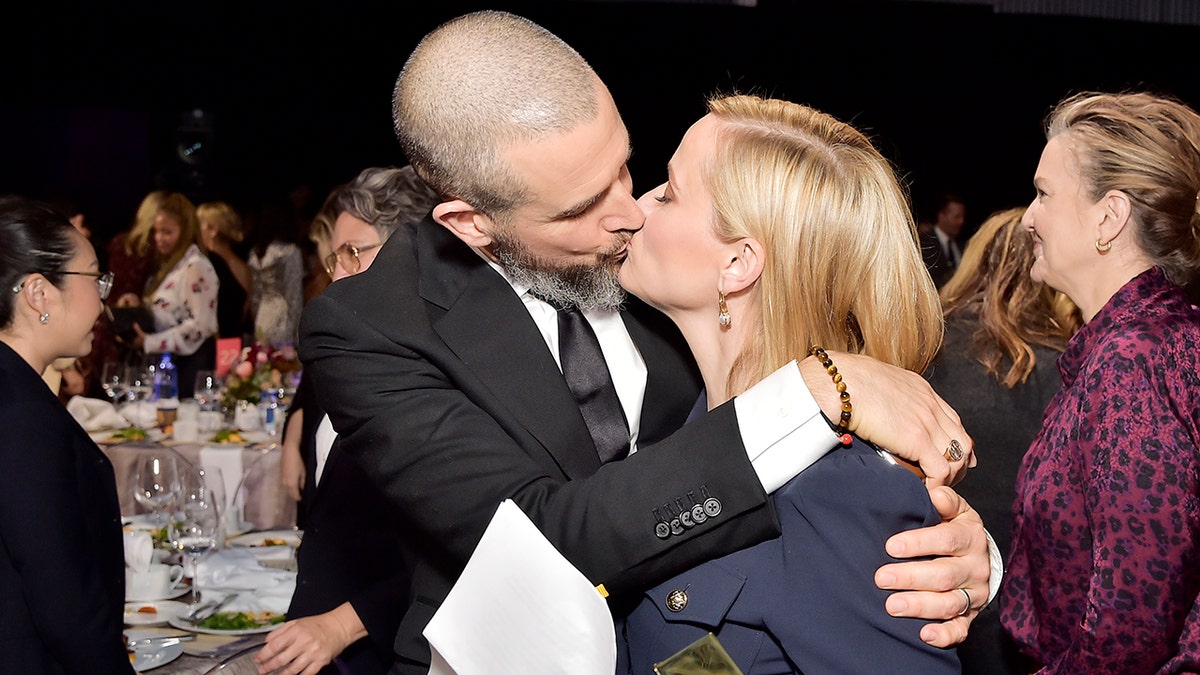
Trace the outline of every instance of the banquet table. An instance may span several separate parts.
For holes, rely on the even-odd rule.
[[[99,443],[102,449],[113,464],[122,516],[133,516],[145,511],[135,500],[134,493],[136,461],[139,455],[164,447],[174,450],[196,467],[215,465],[221,468],[224,474],[227,503],[236,505],[241,522],[230,520],[232,530],[256,529],[261,530],[290,528],[296,525],[297,506],[281,485],[281,448],[275,443],[271,442],[222,447],[200,443],[151,442],[135,441],[122,443]],[[238,486],[245,488],[239,496]]]
[[[251,606],[238,607],[238,611],[257,611],[265,609],[282,613],[289,603],[295,581],[295,549],[291,546],[276,546],[269,549],[229,548],[206,557],[207,565],[219,564],[228,583],[223,585],[212,572],[201,576],[206,580],[201,592],[202,599],[209,596],[209,587],[220,593],[217,598],[233,593]],[[148,659],[134,665],[159,675],[203,675],[219,665],[221,661],[262,643],[267,638],[264,632],[248,634],[221,634],[197,629],[185,630],[185,624],[176,625],[169,615],[161,616],[154,625],[136,625],[141,622],[131,622],[130,617],[140,618],[146,615],[136,613],[141,605],[170,605],[175,603],[131,602],[126,605],[126,634],[134,638],[158,635],[165,636],[187,635],[191,638],[182,644],[166,663],[158,663],[162,656],[151,653]],[[273,604],[266,604],[268,595],[273,598]],[[248,579],[261,582],[261,589]],[[240,576],[241,582],[232,581]]]

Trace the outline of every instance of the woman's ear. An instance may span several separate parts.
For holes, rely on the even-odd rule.
[[[495,226],[491,218],[464,201],[456,199],[436,205],[432,213],[434,220],[443,225],[467,245],[477,248],[484,248],[494,242],[490,233]]]
[[[1117,238],[1129,223],[1132,209],[1131,200],[1125,192],[1113,189],[1107,192],[1101,199],[1099,203],[1103,208],[1104,217],[1099,226],[1097,234],[1097,241],[1103,244],[1111,241]]]
[[[52,305],[57,302],[61,291],[41,275],[36,273],[27,276],[20,293],[20,301],[31,309],[38,315],[45,313],[53,309]]]
[[[765,249],[759,241],[753,238],[747,237],[736,241],[726,247],[728,257],[721,271],[721,290],[727,294],[733,294],[753,286],[762,275],[765,263]]]

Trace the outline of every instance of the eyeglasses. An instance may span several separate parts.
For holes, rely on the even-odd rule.
[[[340,262],[348,274],[352,275],[357,274],[361,269],[360,253],[382,246],[383,241],[359,247],[349,243],[344,244],[324,258],[324,266],[328,274],[332,277],[337,264]]]
[[[70,271],[63,271],[59,274],[72,275],[78,275],[95,277],[99,286],[100,299],[102,301],[106,300],[110,293],[114,282],[115,276],[111,271],[103,273],[82,271],[78,272]]]
[[[115,276],[111,271],[103,273],[97,272],[77,271],[57,271],[55,274],[91,276],[96,278],[99,286],[99,294],[102,301],[106,300],[110,293],[114,282]],[[12,288],[13,293],[20,293],[26,282],[22,281]]]

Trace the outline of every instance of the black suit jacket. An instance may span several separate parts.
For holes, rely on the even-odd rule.
[[[124,594],[124,552],[118,501],[112,464],[42,381],[38,373],[4,343],[0,342],[0,424],[4,437],[0,449],[0,673],[61,673],[132,674],[132,668],[121,641]]]
[[[618,601],[694,564],[777,535],[777,521],[741,443],[733,406],[728,404],[672,435],[684,422],[699,390],[699,378],[679,335],[662,315],[631,299],[624,321],[649,370],[638,452],[626,460],[601,466],[579,410],[531,317],[509,284],[476,254],[431,219],[393,234],[368,272],[334,283],[306,308],[302,324],[301,355],[340,438],[339,450],[355,458],[414,531],[404,545],[415,561],[410,601],[395,640],[399,671],[425,672],[430,654],[420,632],[448,592],[502,499],[512,498],[562,553],[596,584],[603,583]],[[690,505],[704,491],[722,501],[720,516],[661,538],[655,533],[660,520]]]
[[[356,675],[386,674],[393,660],[393,641],[406,604],[411,570],[402,545],[410,534],[402,518],[371,483],[355,459],[337,450],[336,444],[327,458],[319,484],[315,478],[317,428],[325,414],[312,395],[311,376],[303,375],[294,400],[303,406],[301,449],[307,475],[302,503],[304,540],[297,552],[298,568],[297,584],[288,612],[289,619],[318,615],[349,601],[365,627],[369,636],[350,645],[337,659]],[[339,672],[332,664],[321,671],[333,675]]]
[[[930,232],[921,234],[919,239],[925,264],[937,288],[941,288],[953,275],[956,270],[952,260],[948,258],[945,250],[935,232],[931,230]]]

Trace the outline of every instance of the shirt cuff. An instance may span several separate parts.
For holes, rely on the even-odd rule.
[[[1004,565],[1002,555],[998,547],[991,534],[985,529],[985,534],[988,542],[990,571],[989,580],[989,594],[987,603],[990,604],[998,594],[1004,575]]]
[[[765,491],[771,493],[783,485],[839,444],[838,438],[825,419],[800,374],[797,362],[793,360],[735,398],[734,403],[744,447]]]

